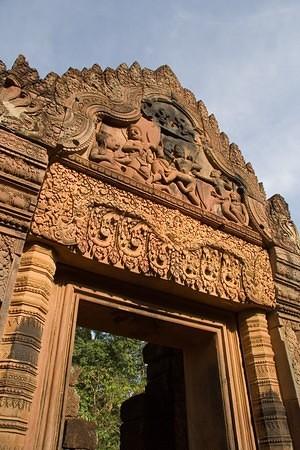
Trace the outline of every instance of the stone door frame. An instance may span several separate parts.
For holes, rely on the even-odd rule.
[[[201,311],[200,304],[198,314],[181,311],[179,307],[175,304],[172,309],[161,304],[153,304],[138,302],[127,296],[109,293],[102,289],[94,289],[73,284],[62,285],[56,284],[52,297],[55,304],[54,317],[60,317],[60,320],[52,320],[45,332],[45,340],[51,343],[51,353],[46,364],[45,358],[40,358],[43,365],[40,369],[39,378],[43,382],[35,399],[35,404],[39,405],[41,413],[31,424],[29,428],[39,430],[36,439],[35,448],[42,448],[46,450],[55,450],[61,446],[64,411],[66,404],[66,395],[69,377],[79,305],[84,304],[99,308],[99,318],[104,308],[113,314],[122,313],[140,319],[144,325],[145,319],[151,318],[162,324],[168,324],[172,327],[184,328],[194,333],[214,333],[219,361],[220,380],[222,387],[225,420],[227,421],[228,443],[228,448],[235,449],[254,450],[256,446],[254,438],[251,417],[242,364],[237,327],[233,316],[226,313],[211,315]],[[187,397],[194,400],[188,404],[188,418],[190,450],[197,450],[197,437],[192,437],[192,429],[197,427],[192,416],[196,413],[198,403],[195,397],[196,388],[192,352],[186,352],[185,359],[188,381],[186,383]],[[137,337],[135,331],[132,337]],[[163,339],[159,338],[161,344]]]

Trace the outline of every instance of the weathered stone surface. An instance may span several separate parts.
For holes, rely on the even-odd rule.
[[[97,446],[96,432],[96,426],[92,423],[79,418],[75,419],[68,419],[65,424],[65,429],[63,443],[63,448],[67,450],[96,450]]]

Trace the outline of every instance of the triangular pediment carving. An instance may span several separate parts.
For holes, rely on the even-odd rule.
[[[158,198],[164,198],[178,205],[186,205],[195,214],[206,215],[208,219],[220,226],[224,223],[236,228],[243,228],[242,234],[251,234],[251,228],[263,236],[268,243],[276,240],[276,232],[262,185],[258,181],[250,163],[246,163],[238,146],[230,141],[226,134],[220,131],[214,115],[209,115],[203,101],[197,101],[190,91],[182,87],[169,66],[162,66],[156,70],[142,69],[136,62],[130,67],[122,63],[116,70],[109,68],[102,70],[98,65],[82,70],[70,69],[61,76],[51,73],[41,80],[35,70],[30,68],[24,57],[20,56],[9,71],[0,64],[0,125],[10,129],[48,146],[53,157],[61,157],[71,159],[83,167],[122,181],[123,184],[134,185],[148,194],[156,193]]]

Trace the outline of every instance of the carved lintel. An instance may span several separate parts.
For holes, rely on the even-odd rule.
[[[40,195],[38,207],[32,225],[33,233],[64,245],[86,258],[144,275],[170,280],[200,292],[223,298],[236,303],[256,303],[270,307],[274,306],[274,286],[267,252],[260,247],[249,243],[212,228],[173,209],[155,203],[58,164],[52,164]]]
[[[0,345],[0,441],[10,449],[19,447],[23,449],[28,426],[28,422],[31,411],[31,406],[36,386],[37,374],[37,367],[44,325],[48,309],[48,301],[52,288],[55,265],[52,251],[38,245],[32,245],[22,256],[3,336]]]
[[[266,449],[273,450],[275,445],[277,449],[287,450],[293,448],[285,411],[281,396],[274,358],[274,354],[268,329],[268,323],[264,312],[247,312],[240,315],[240,330],[246,374],[252,407],[254,422],[259,449]]]

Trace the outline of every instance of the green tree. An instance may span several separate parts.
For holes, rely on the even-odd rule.
[[[100,450],[119,450],[120,407],[122,403],[132,395],[143,391],[145,383],[145,373],[142,355],[143,342],[105,333],[94,332],[83,328],[78,327],[76,332],[75,345],[73,356],[73,365],[78,365],[81,369],[77,390],[80,396],[80,414],[83,419],[94,421],[97,425],[97,431]]]

